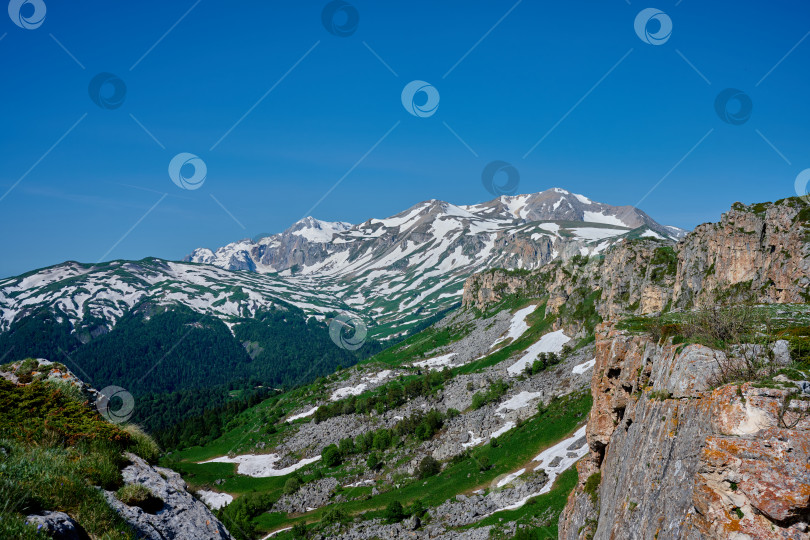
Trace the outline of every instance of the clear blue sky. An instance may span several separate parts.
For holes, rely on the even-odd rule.
[[[810,166],[810,102],[807,98],[810,56],[810,7],[804,1],[734,2],[663,1],[652,4],[621,0],[549,2],[532,1],[351,1],[360,17],[355,33],[347,37],[332,35],[322,24],[323,1],[158,1],[45,0],[47,15],[38,29],[23,29],[4,15],[0,23],[2,150],[0,156],[0,277],[60,262],[156,256],[178,260],[197,246],[215,247],[245,237],[280,231],[309,211],[354,165],[358,164],[311,213],[320,219],[356,222],[389,215],[430,197],[465,205],[494,198],[481,184],[481,171],[491,160],[506,160],[520,171],[522,194],[559,186],[609,204],[635,204],[669,173],[639,206],[658,221],[688,228],[715,219],[735,201],[755,202],[792,196],[796,174]],[[207,165],[207,179],[198,190],[182,190],[169,179],[168,162],[181,151],[198,155]],[[401,90],[412,80],[426,80],[438,90],[441,102],[432,117],[410,115],[401,104]],[[674,25],[670,39],[660,46],[644,43],[633,29],[637,13],[652,6],[666,13]],[[754,103],[750,119],[740,126],[722,122],[715,110],[715,97],[726,88],[742,89]],[[89,98],[88,84],[100,72],[113,73],[127,85],[123,104],[113,109],[100,108]],[[34,5],[23,5],[22,18],[34,19]],[[243,121],[213,147],[252,108]],[[658,22],[646,26],[655,35]]]

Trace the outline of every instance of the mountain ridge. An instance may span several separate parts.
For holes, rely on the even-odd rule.
[[[332,243],[347,244],[367,230],[377,233],[380,226],[403,231],[403,226],[408,225],[405,230],[412,228],[410,222],[420,216],[431,216],[437,219],[443,215],[498,222],[503,228],[537,221],[561,221],[595,223],[633,229],[646,226],[655,232],[674,240],[683,237],[689,231],[676,227],[659,224],[644,212],[632,206],[613,206],[591,200],[585,196],[556,187],[541,192],[509,196],[504,195],[483,203],[468,205],[459,205],[436,199],[425,200],[387,218],[372,218],[355,225],[345,222],[327,222],[308,216],[296,222],[281,233],[260,237],[242,239],[213,250],[209,248],[197,248],[182,260],[189,262],[196,262],[233,270],[245,270],[263,273],[279,273],[303,264],[303,271],[329,257],[319,246],[301,258],[289,257],[290,252],[310,246]],[[481,231],[492,230],[493,222]],[[309,272],[317,274],[320,268],[316,267]]]

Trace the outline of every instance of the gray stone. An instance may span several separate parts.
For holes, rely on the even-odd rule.
[[[40,514],[27,515],[26,522],[36,526],[38,531],[47,533],[52,538],[56,540],[89,540],[89,537],[79,524],[74,521],[69,515],[63,512],[47,511]]]
[[[211,512],[205,504],[192,496],[186,489],[186,485],[180,475],[169,469],[153,467],[140,458],[132,454],[126,454],[132,463],[123,469],[122,474],[125,483],[143,485],[164,502],[163,508],[153,515],[137,507],[131,507],[118,500],[112,491],[103,491],[105,497],[111,506],[136,532],[139,537],[157,540],[233,540],[225,527]]]

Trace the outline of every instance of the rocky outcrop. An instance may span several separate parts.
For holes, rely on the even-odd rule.
[[[336,478],[327,477],[304,485],[295,493],[283,495],[273,506],[273,511],[279,511],[289,513],[304,513],[314,509],[322,507],[328,504],[338,485]]]
[[[38,514],[27,515],[26,522],[36,527],[37,531],[47,534],[47,536],[56,540],[90,540],[89,536],[80,525],[67,514],[63,512],[49,511],[45,511]]]
[[[122,474],[126,484],[138,484],[144,486],[156,497],[163,501],[163,507],[155,513],[150,513],[136,506],[129,506],[118,500],[113,492],[104,492],[108,502],[135,531],[139,537],[157,540],[171,539],[182,540],[231,540],[231,536],[225,527],[211,512],[205,504],[192,496],[186,489],[186,484],[178,474],[169,469],[153,467],[140,458],[132,454],[128,454],[131,464],[123,469]]]
[[[568,304],[580,302],[593,291],[602,291],[595,301],[597,311],[605,321],[621,314],[648,314],[670,309],[686,309],[720,300],[750,299],[762,303],[805,302],[810,281],[810,244],[807,240],[809,209],[802,200],[793,198],[749,207],[738,203],[716,223],[701,225],[674,245],[651,239],[630,240],[607,248],[603,258],[557,260],[543,268],[529,272],[490,271],[474,275],[465,281],[462,305],[483,309],[510,294],[517,293],[548,298],[547,312],[556,313]]]
[[[810,282],[810,246],[807,242],[806,204],[802,200],[794,198],[770,204],[747,206],[737,203],[716,223],[700,225],[679,244],[678,278],[674,290],[674,304],[683,307],[713,301],[713,294],[732,295],[752,291],[760,302],[775,303],[801,302],[806,300],[806,291]]]
[[[591,454],[578,464],[580,481],[560,519],[560,539],[651,538],[733,538],[738,539],[773,538],[810,539],[810,469],[810,418],[797,411],[807,407],[805,400],[786,405],[799,391],[795,383],[787,382],[783,388],[759,388],[750,383],[725,386],[712,390],[708,385],[723,353],[699,345],[681,346],[654,343],[649,337],[624,334],[608,323],[598,327],[592,390],[594,404],[589,418],[587,436]]]

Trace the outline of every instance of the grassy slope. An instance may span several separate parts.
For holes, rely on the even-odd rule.
[[[0,378],[0,538],[41,538],[23,522],[25,515],[45,510],[56,510],[68,513],[89,533],[95,537],[135,538],[128,526],[108,505],[96,486],[114,490],[122,485],[120,469],[125,463],[121,452],[126,449],[134,450],[133,441],[128,433],[102,419],[96,411],[89,408],[74,396],[49,384],[38,382],[20,388]]]
[[[377,517],[388,503],[396,499],[406,506],[419,499],[428,506],[435,506],[460,493],[469,493],[476,489],[485,488],[498,476],[518,469],[544,449],[569,435],[585,419],[591,403],[590,394],[585,392],[553,404],[544,415],[534,417],[499,438],[500,445],[494,448],[487,444],[471,450],[471,458],[456,464],[447,464],[441,474],[423,481],[401,478],[399,489],[387,491],[371,498],[371,486],[345,489],[342,493],[349,500],[340,506],[349,513]],[[289,477],[253,478],[236,474],[236,465],[220,463],[202,464],[198,462],[229,453],[239,453],[253,447],[256,442],[264,440],[267,448],[273,448],[291,427],[279,423],[279,432],[271,435],[261,433],[264,419],[273,407],[280,407],[286,414],[313,402],[316,396],[324,397],[323,382],[312,384],[275,399],[266,401],[246,411],[233,421],[233,427],[219,439],[204,447],[193,447],[174,454],[163,463],[179,471],[192,486],[198,488],[213,488],[239,496],[254,492],[267,493],[275,497],[281,496],[284,484]],[[429,328],[374,356],[363,363],[376,363],[383,367],[395,367],[416,359],[428,357],[431,351],[463,338],[469,331],[468,327],[452,326],[441,329]],[[551,322],[545,318],[545,305],[541,304],[537,310],[527,318],[530,328],[524,335],[480,360],[454,369],[453,375],[483,370],[525,350],[549,330]],[[289,526],[297,522],[316,523],[322,518],[326,507],[301,516],[291,517],[281,513],[263,513],[254,521],[260,530],[268,531]],[[528,520],[538,508],[559,513],[558,505],[542,503],[561,491],[563,500],[571,489],[562,476],[556,487],[539,502],[537,508],[515,511]],[[317,462],[298,471],[305,481],[317,470],[340,481],[348,472],[343,465],[329,470]],[[530,301],[511,298],[498,307],[514,310],[527,306]],[[481,473],[478,462],[484,455],[494,466]],[[329,380],[339,380],[344,374],[336,373]],[[377,485],[378,489],[388,489],[383,485]],[[484,317],[498,310],[490,310]]]

